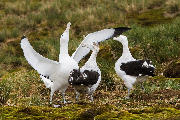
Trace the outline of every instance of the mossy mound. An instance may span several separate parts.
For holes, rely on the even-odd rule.
[[[163,74],[164,74],[165,77],[172,78],[180,78],[180,58],[179,60],[175,60],[170,63],[165,70]]]
[[[84,105],[76,104],[70,104],[60,108],[44,107],[30,106],[32,107],[22,107],[24,106],[18,107],[8,107],[8,106],[0,108],[1,112],[0,114],[0,118],[5,119],[32,119],[47,119],[51,120],[52,119],[84,119],[89,120],[93,119],[97,120],[112,119],[127,119],[125,120],[132,119],[162,119],[160,120],[167,119],[176,119],[180,118],[180,110],[179,110],[172,108],[163,108],[155,107],[151,108],[137,109],[123,110],[114,106],[107,104],[102,105],[94,104],[82,104]]]
[[[137,23],[145,26],[149,26],[159,24],[165,23],[170,21],[172,19],[170,18],[165,17],[164,12],[166,12],[162,9],[151,9],[153,10],[149,10],[138,14],[129,15],[128,17],[134,19]]]

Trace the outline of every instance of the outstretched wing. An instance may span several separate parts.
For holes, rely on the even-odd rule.
[[[39,74],[41,74],[45,76],[51,76],[53,73],[57,71],[57,70],[60,65],[61,64],[55,61],[52,60],[48,60],[50,59],[44,57],[35,51],[30,44],[28,40],[25,36],[23,36],[21,42],[21,48],[23,49],[24,55],[29,64],[36,70],[37,70]]]
[[[117,27],[119,28],[114,28],[106,29],[92,33],[88,34],[84,39],[76,50],[73,54],[72,57],[75,61],[79,63],[79,61],[87,55],[90,51],[90,49],[85,47],[82,47],[83,44],[89,44],[93,45],[93,42],[97,42],[95,43],[99,42],[97,43],[104,41],[113,37],[115,37],[121,34],[126,31],[130,30],[132,28],[124,27]]]

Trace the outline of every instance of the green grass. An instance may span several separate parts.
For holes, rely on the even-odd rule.
[[[147,0],[121,1],[122,2],[112,1],[97,1],[85,2],[81,0],[75,1],[55,1],[51,2],[47,0],[39,1],[34,0],[32,1],[27,0],[22,2],[15,0],[10,2],[1,1],[1,6],[0,13],[3,13],[0,20],[3,24],[0,27],[0,35],[1,47],[0,55],[1,77],[12,69],[16,69],[19,67],[31,68],[23,56],[23,54],[19,44],[20,42],[20,37],[25,34],[29,39],[35,50],[44,56],[54,60],[58,60],[59,48],[59,36],[63,32],[68,21],[72,22],[70,33],[69,53],[72,54],[75,50],[83,38],[83,35],[87,35],[89,33],[106,28],[121,26],[128,26],[133,29],[125,34],[128,36],[130,49],[133,55],[137,59],[151,59],[157,67],[158,74],[162,73],[161,67],[173,60],[179,58],[180,46],[179,40],[180,36],[180,18],[167,18],[164,14],[169,12],[165,8],[174,5],[179,5],[180,3],[176,1],[166,0],[163,4],[161,0],[148,2]],[[101,44],[101,49],[98,55],[98,63],[103,72],[103,79],[106,79],[105,85],[110,86],[114,84],[114,78],[109,76],[114,76],[114,62],[121,56],[122,50],[121,44],[111,40],[108,40]],[[174,13],[178,13],[180,8],[178,8]],[[141,25],[147,25],[145,24],[151,25],[147,27]],[[127,18],[132,15],[134,18]],[[157,24],[162,23],[164,24],[157,25]]]
[[[124,99],[127,93],[127,90],[124,85],[122,81],[113,73],[109,73],[106,77],[106,79],[102,79],[102,82],[94,96],[95,96],[95,103],[103,104],[107,103],[108,104],[112,104],[118,107],[121,107],[127,104],[132,104],[126,108],[143,108],[149,105],[156,105],[164,107],[170,107],[179,108],[179,99],[180,91],[179,93],[180,83],[180,78],[166,78],[162,76],[152,78],[143,83],[146,90],[142,90],[139,84],[135,85],[131,95],[131,100],[126,100]],[[0,101],[1,105],[17,105],[15,106],[23,105],[30,106],[34,105],[41,106],[49,106],[49,97],[50,93],[49,89],[46,89],[44,84],[40,79],[38,73],[34,70],[18,69],[20,70],[13,71],[2,78],[0,84],[0,91],[1,89],[0,96],[1,94]],[[75,102],[75,97],[73,89],[70,86],[67,91],[67,100],[70,101]],[[61,96],[60,92],[56,92],[53,98],[54,104],[59,104],[61,100]],[[107,81],[108,78],[116,81]],[[109,89],[105,89],[108,87],[109,85]],[[161,97],[161,99],[158,98]]]
[[[179,78],[166,78],[160,75],[171,61],[179,59],[180,47],[180,4],[179,0],[132,0],[114,1],[100,0],[102,1],[93,0],[89,1],[79,0],[74,1],[70,0],[27,0],[23,1],[19,0],[1,0],[0,3],[0,88],[0,119],[18,119],[24,117],[23,119],[61,119],[72,119],[89,118],[101,119],[105,118],[114,119],[118,118],[121,119],[179,119],[180,102],[179,97],[180,82]],[[102,72],[102,81],[95,94],[95,104],[90,103],[86,100],[82,101],[84,105],[74,104],[75,100],[75,96],[71,87],[67,90],[67,100],[74,102],[59,108],[53,108],[49,107],[49,96],[50,90],[46,89],[38,74],[27,62],[20,47],[20,39],[22,35],[26,35],[35,50],[47,58],[58,61],[59,49],[59,38],[65,29],[69,20],[72,24],[70,31],[69,51],[70,55],[74,52],[82,40],[83,36],[95,31],[107,28],[123,26],[132,27],[131,31],[124,33],[128,38],[130,51],[136,59],[151,59],[156,67],[156,72],[159,76],[150,79],[144,82],[144,92],[139,84],[135,85],[130,100],[123,99],[127,93],[127,89],[124,85],[122,80],[115,74],[114,67],[114,63],[122,55],[122,45],[116,41],[108,40],[101,44],[97,59],[97,62]],[[57,91],[53,98],[54,104],[58,104],[61,99],[61,94]],[[87,57],[81,61],[80,66],[89,58]],[[16,107],[7,107],[9,106],[18,106]]]

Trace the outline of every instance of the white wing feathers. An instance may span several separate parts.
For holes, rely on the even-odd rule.
[[[92,46],[93,42],[101,42],[112,37],[114,35],[115,29],[111,28],[113,29],[106,29],[92,33],[88,34],[84,39],[76,50],[73,54],[72,57],[75,61],[79,63],[79,61],[89,53],[90,49],[86,48],[87,47],[82,47],[82,44],[91,44]]]
[[[38,73],[43,75],[50,76],[57,71],[58,67],[59,67],[60,63],[56,62],[57,61],[49,60],[49,59],[42,56],[33,49],[28,40],[25,36],[21,41],[21,48],[23,49],[24,55],[29,64],[36,70],[38,71]]]

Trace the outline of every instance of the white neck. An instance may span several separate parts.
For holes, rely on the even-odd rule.
[[[60,41],[60,52],[59,57],[66,55],[70,55],[68,53],[68,40],[62,39]]]
[[[125,56],[127,56],[132,57],[132,56],[128,47],[128,43],[124,44],[126,43],[122,43],[123,47],[123,50],[122,57]]]
[[[96,59],[98,52],[97,51],[93,51],[91,54],[90,58],[88,60],[85,64],[84,66],[88,67],[91,66],[92,67],[93,66],[97,66]]]
[[[123,51],[122,55],[117,61],[115,64],[115,68],[116,72],[120,72],[119,71],[120,68],[119,68],[122,62],[127,62],[128,61],[135,60],[132,56],[130,52],[128,47],[128,43],[122,43],[123,47]]]

